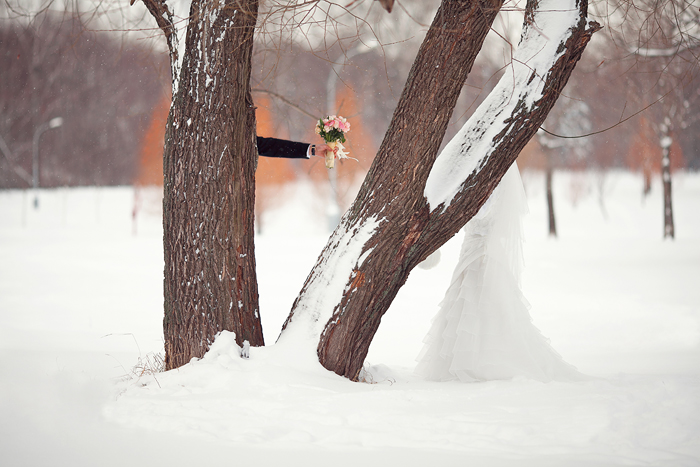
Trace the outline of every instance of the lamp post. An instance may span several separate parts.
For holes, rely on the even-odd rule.
[[[35,131],[33,137],[33,142],[32,147],[33,151],[32,166],[32,186],[35,194],[34,207],[38,209],[38,198],[39,176],[39,145],[40,139],[43,133],[50,129],[54,129],[62,126],[63,122],[63,118],[59,117],[56,117],[40,125]]]
[[[342,69],[351,58],[361,54],[369,52],[378,46],[379,42],[372,40],[371,41],[363,42],[352,49],[342,54],[334,61],[326,83],[326,105],[327,115],[336,115],[336,90],[338,77]],[[337,168],[334,170],[328,170],[329,181],[333,195],[333,203],[328,206],[327,213],[330,232],[334,231],[340,219],[340,206],[338,198],[336,183],[337,181]]]

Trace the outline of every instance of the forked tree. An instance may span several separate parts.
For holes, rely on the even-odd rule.
[[[315,351],[325,368],[356,380],[380,320],[413,268],[450,238],[475,215],[552,108],[598,24],[588,21],[586,0],[527,0],[522,36],[513,62],[496,88],[438,159],[438,150],[461,89],[496,15],[503,5],[503,0],[443,0],[416,58],[387,133],[357,198],[326,245],[295,303],[279,339]],[[173,101],[167,127],[164,159],[165,341],[167,368],[174,368],[204,354],[219,330],[234,330],[238,343],[263,344],[258,308],[253,236],[253,210],[255,154],[255,123],[250,90],[251,53],[258,6],[255,0],[191,0],[184,51],[179,53],[176,17],[167,0],[143,0],[167,38],[173,67]]]
[[[281,336],[299,345],[317,340],[317,354],[324,367],[351,379],[357,379],[371,342],[384,314],[413,268],[458,232],[480,209],[525,145],[537,131],[556,101],[593,34],[601,26],[587,19],[587,2],[582,0],[528,0],[521,38],[511,64],[494,90],[439,156],[438,149],[456,99],[501,3],[444,1],[420,49],[384,140],[355,201],[328,242],[294,304]]]

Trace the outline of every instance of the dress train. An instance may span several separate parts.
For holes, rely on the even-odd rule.
[[[479,213],[465,227],[465,236],[459,259],[449,287],[424,341],[425,345],[418,358],[417,373],[431,380],[487,381],[524,377],[542,381],[579,379],[583,376],[572,366],[565,362],[533,324],[528,311],[529,305],[521,292],[520,275],[522,268],[522,216],[527,210],[525,195],[517,167],[514,163]]]

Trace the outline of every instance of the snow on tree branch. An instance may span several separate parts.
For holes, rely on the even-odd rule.
[[[144,4],[155,20],[158,26],[164,32],[170,55],[171,63],[172,91],[175,96],[179,83],[179,77],[185,50],[185,36],[189,20],[189,13],[191,4],[191,0],[143,0]]]
[[[462,190],[465,180],[484,166],[495,149],[500,137],[510,128],[515,112],[530,112],[537,106],[545,88],[547,76],[555,62],[562,56],[565,50],[564,45],[580,21],[580,13],[575,0],[542,0],[534,14],[526,18],[520,42],[513,58],[512,63],[488,98],[483,102],[454,138],[448,143],[436,160],[428,178],[424,192],[431,210],[435,210],[440,206],[447,207],[458,192]]]

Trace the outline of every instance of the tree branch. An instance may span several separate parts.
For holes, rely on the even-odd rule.
[[[178,66],[179,55],[178,44],[179,40],[177,34],[174,22],[173,13],[164,0],[142,0],[147,9],[154,18],[158,26],[163,32],[165,36],[169,51],[171,60],[171,66],[172,82],[176,84],[179,73]],[[133,6],[134,1],[130,2]]]
[[[636,112],[626,118],[620,120],[615,124],[604,129],[582,135],[572,136],[559,135],[554,133],[547,130],[543,127],[539,129],[548,134],[557,138],[568,139],[572,139],[583,138],[594,135],[606,132],[622,124],[640,114],[650,108],[654,105],[661,101],[673,91],[671,90],[666,93],[653,102]]]
[[[463,196],[482,179],[490,185],[493,181],[494,158],[506,157],[507,165],[497,172],[502,176],[531,137],[535,134],[555,103],[593,33],[601,28],[597,23],[587,21],[584,5],[577,13],[573,0],[569,2],[574,10],[550,10],[545,2],[529,2],[520,45],[513,59],[513,73],[505,73],[493,91],[437,159],[426,184],[425,192],[431,210],[439,216],[441,212],[451,206],[452,200]],[[529,23],[550,25],[545,35]],[[493,185],[494,189],[500,180],[499,176]],[[471,194],[469,203],[475,199]],[[493,166],[488,171],[485,166]],[[466,208],[463,204],[458,210]]]
[[[315,115],[305,110],[296,104],[279,94],[269,90],[259,88],[255,88],[250,91],[258,93],[264,93],[272,96],[280,100],[286,104],[293,108],[299,112],[315,120],[319,119],[318,115]]]

